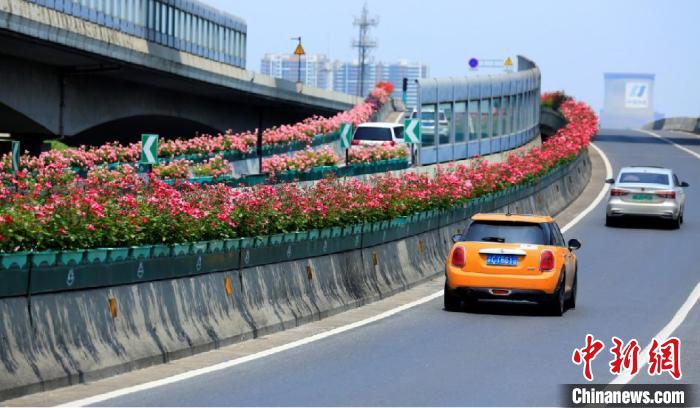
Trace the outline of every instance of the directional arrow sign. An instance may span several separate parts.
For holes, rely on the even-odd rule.
[[[157,156],[158,146],[158,135],[154,134],[142,134],[142,144],[140,164],[156,164],[158,155]]]
[[[346,149],[350,148],[352,140],[352,123],[342,123],[340,126],[340,147]]]
[[[421,133],[421,128],[419,119],[404,119],[404,141],[410,144],[422,144]]]

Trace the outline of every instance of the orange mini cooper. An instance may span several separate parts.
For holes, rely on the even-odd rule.
[[[475,214],[463,234],[453,236],[454,244],[446,260],[446,280],[444,294],[444,308],[450,311],[459,310],[462,301],[469,303],[482,299],[530,300],[543,303],[552,314],[561,316],[567,308],[574,308],[576,303],[577,281],[577,259],[573,252],[582,246],[578,240],[572,239],[565,243],[564,238],[556,222],[548,216],[498,214]]]

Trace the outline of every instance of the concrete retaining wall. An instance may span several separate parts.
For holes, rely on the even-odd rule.
[[[643,129],[650,130],[668,130],[672,131],[674,130],[695,133],[700,133],[700,118],[682,117],[677,117],[675,118],[667,118],[658,120],[644,126]]]
[[[451,236],[464,227],[463,221],[430,232],[370,248],[309,259],[181,279],[160,281],[126,286],[0,300],[0,400],[57,387],[96,379],[185,356],[305,323],[392,295],[443,273],[444,259],[451,245]],[[590,179],[591,165],[586,155],[569,174],[533,196],[509,205],[511,211],[552,214],[559,212],[578,196]],[[116,318],[111,314],[110,299],[116,304]],[[231,291],[227,294],[227,281]]]

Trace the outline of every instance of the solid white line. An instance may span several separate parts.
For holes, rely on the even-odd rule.
[[[58,406],[85,406],[99,403],[126,395],[166,385],[229,368],[301,346],[378,321],[435,299],[443,295],[443,289],[417,300],[384,312],[366,319],[362,320],[305,338],[253,354],[203,368],[192,370],[187,372],[137,385],[63,404]],[[576,224],[600,202],[605,195],[609,186],[605,184],[598,196],[584,212],[566,225],[562,230],[566,230]],[[606,167],[606,173],[609,178],[612,173],[610,164],[604,153],[597,146],[591,145],[602,157]]]
[[[605,197],[610,187],[608,183],[604,183],[603,187],[597,196],[586,209],[581,212],[567,224],[560,229],[563,233],[575,225],[596,207]],[[605,179],[613,178],[612,167],[607,157],[602,150],[593,143],[589,145],[600,155],[604,162],[606,174]]]
[[[384,319],[411,308],[426,303],[443,295],[443,289],[432,294],[414,301],[365,319],[302,339],[256,353],[221,363],[172,376],[138,385],[129,387],[60,405],[58,406],[87,406],[129,394],[146,390],[166,385],[229,368],[304,345],[338,334]]]
[[[696,158],[700,159],[700,154],[696,152],[678,144],[662,136],[650,131],[645,130],[641,130],[641,132],[648,134],[663,141],[668,143],[689,154],[690,154]]]
[[[700,298],[700,284],[699,282],[686,300],[670,321],[654,338],[658,340],[661,343],[667,340],[672,334],[683,322],[690,311]],[[625,372],[612,380],[609,384],[627,384],[641,372],[643,368],[647,363],[646,359],[642,358],[639,362],[639,371],[635,374],[630,376],[629,372]],[[640,356],[647,356],[651,348],[651,342],[645,349],[641,351]]]

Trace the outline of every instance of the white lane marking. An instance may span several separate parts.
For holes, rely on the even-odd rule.
[[[565,232],[576,224],[595,208],[605,197],[611,185],[604,183],[603,187],[598,195],[588,207],[581,212],[567,224],[561,228],[561,232]],[[604,163],[606,174],[605,179],[613,178],[612,167],[605,153],[593,143],[589,144],[601,157]]]
[[[206,367],[138,385],[125,388],[83,399],[59,405],[60,406],[84,406],[91,405],[122,396],[174,383],[202,375],[222,370],[301,346],[338,334],[384,319],[406,310],[430,301],[442,296],[443,290],[434,293],[414,301],[365,319],[343,326],[339,327],[279,346],[253,354]]]
[[[155,388],[232,367],[304,345],[378,321],[437,298],[443,295],[443,289],[417,300],[360,321],[343,326],[283,345],[232,360],[153,381],[121,389],[75,401],[66,403],[58,406],[85,406],[99,403],[126,395]],[[605,195],[609,187],[606,183],[596,199],[584,212],[589,213]],[[591,143],[591,145],[602,157],[606,167],[606,174],[611,176],[612,172],[609,161],[602,151]],[[561,230],[569,229],[583,218],[578,216]]]
[[[695,157],[696,158],[700,159],[700,154],[696,152],[678,144],[662,136],[650,131],[644,130],[639,130],[642,132],[652,136],[670,144],[671,144],[681,150]]]
[[[667,325],[654,337],[661,343],[667,340],[672,334],[683,322],[691,310],[700,298],[700,284],[699,282],[689,296]],[[646,359],[642,358],[639,362],[639,370],[635,375],[630,375],[629,372],[625,372],[612,380],[609,384],[628,384],[640,372],[647,363]],[[641,351],[640,356],[647,356],[651,348],[651,342],[645,349]]]

